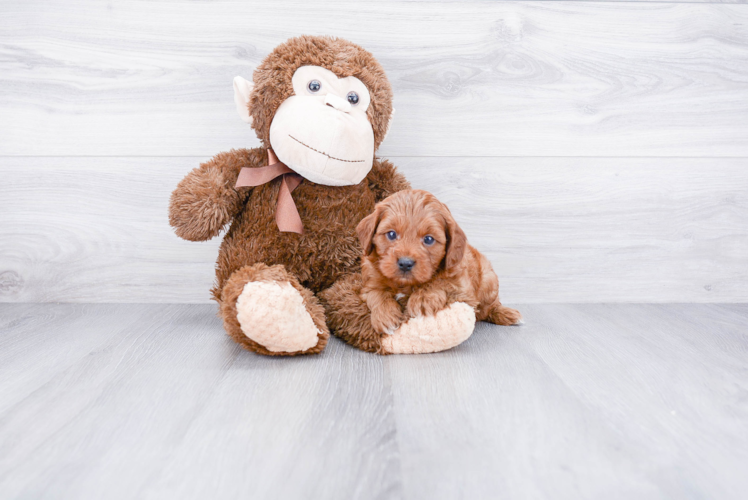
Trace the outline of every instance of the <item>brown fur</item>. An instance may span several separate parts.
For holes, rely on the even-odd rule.
[[[209,240],[229,225],[219,251],[213,296],[220,306],[220,314],[229,335],[246,348],[263,354],[284,355],[301,353],[273,353],[242,335],[236,316],[236,300],[246,282],[271,278],[288,282],[302,292],[307,309],[317,326],[323,317],[322,309],[313,294],[329,287],[343,275],[359,271],[360,253],[355,228],[361,219],[373,210],[376,202],[397,191],[409,188],[409,184],[390,162],[375,158],[372,170],[364,181],[354,186],[336,187],[320,185],[304,180],[292,194],[304,226],[304,234],[281,233],[274,218],[281,178],[261,186],[234,188],[241,167],[260,167],[268,165],[266,148],[254,148],[220,153],[187,175],[172,194],[169,212],[170,223],[180,237],[193,241]],[[269,126],[279,105],[293,93],[291,80],[295,70],[302,65],[319,65],[332,71],[339,77],[356,76],[368,87],[372,99],[367,114],[374,131],[376,147],[384,137],[392,108],[392,92],[384,71],[373,56],[355,44],[335,38],[305,36],[292,39],[277,47],[258,67],[253,76],[255,85],[250,97],[253,126],[265,146],[269,146]],[[316,346],[305,353],[320,353],[327,341],[327,328]]]
[[[467,239],[446,206],[429,193],[419,190],[405,190],[397,193],[377,204],[374,212],[361,221],[357,229],[364,255],[361,277],[348,277],[323,293],[321,299],[328,313],[328,324],[333,332],[347,342],[365,350],[382,353],[381,342],[385,332],[394,330],[410,318],[422,315],[432,315],[455,302],[465,302],[475,308],[477,320],[503,325],[512,325],[522,321],[520,312],[501,305],[498,295],[498,279],[488,259],[467,243]],[[400,257],[408,257],[416,262],[411,271],[405,274],[396,266]],[[436,239],[432,245],[425,245],[423,238],[428,235]],[[388,231],[395,231],[398,237],[392,242],[387,236]],[[347,317],[336,311],[356,311]]]
[[[362,277],[360,272],[343,277],[332,286],[318,295],[325,310],[329,328],[337,336],[349,344],[365,351],[380,354],[390,354],[382,348],[383,333],[376,332],[372,326],[370,311],[366,303],[361,298],[360,293],[362,286]]]
[[[330,70],[340,78],[353,76],[362,81],[369,91],[372,101],[366,113],[374,130],[375,151],[384,139],[392,112],[392,90],[384,70],[372,54],[355,44],[339,38],[315,36],[301,36],[289,40],[275,48],[271,54],[257,67],[253,75],[255,88],[250,97],[250,111],[253,118],[252,126],[265,147],[270,147],[269,136],[270,124],[278,108],[289,96],[293,95],[292,76],[296,69],[306,65],[319,66]]]

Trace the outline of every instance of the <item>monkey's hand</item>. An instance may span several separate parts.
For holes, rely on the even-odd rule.
[[[178,236],[189,241],[203,241],[215,237],[232,218],[239,213],[250,188],[240,188],[240,192],[234,188],[239,172],[243,166],[259,166],[263,151],[257,150],[243,149],[220,153],[188,174],[178,185],[171,196],[169,210],[169,221]]]
[[[376,201],[378,202],[399,191],[411,188],[410,184],[402,174],[398,172],[395,166],[387,160],[382,160],[375,158],[372,168],[367,177],[370,187],[374,193]]]
[[[475,312],[472,306],[461,302],[456,302],[439,311],[433,316],[424,316],[410,319],[391,335],[383,336],[381,343],[381,347],[385,354],[426,353],[443,351],[458,345],[469,337],[474,330],[476,318]]]

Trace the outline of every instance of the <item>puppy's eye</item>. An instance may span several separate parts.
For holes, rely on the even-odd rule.
[[[423,238],[423,240],[424,244],[428,246],[433,245],[435,241],[435,240],[432,236],[428,235]]]
[[[348,102],[352,105],[357,105],[359,101],[359,97],[357,93],[352,91],[347,94],[347,98]]]
[[[315,93],[319,91],[321,87],[321,83],[317,80],[313,80],[308,83],[308,87],[309,91]]]
[[[387,238],[392,241],[396,239],[397,237],[397,233],[394,231],[390,231],[386,233]]]

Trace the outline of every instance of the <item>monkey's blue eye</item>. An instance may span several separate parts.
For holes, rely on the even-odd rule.
[[[392,241],[393,239],[394,241],[397,237],[397,233],[394,231],[390,231],[386,233],[387,238]]]
[[[321,83],[317,80],[313,80],[308,83],[308,88],[310,92],[317,92],[319,91],[321,87]]]
[[[350,104],[354,105],[358,104],[359,100],[359,95],[355,92],[349,92],[347,95],[347,99]]]
[[[435,241],[435,240],[432,236],[428,235],[423,238],[423,240],[424,244],[428,246],[432,245]]]

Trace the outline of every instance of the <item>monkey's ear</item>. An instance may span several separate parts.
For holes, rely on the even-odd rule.
[[[395,113],[395,108],[393,107],[390,115],[386,130],[384,135],[382,139],[382,143],[390,131],[390,130]]]
[[[249,111],[249,106],[248,108],[250,94],[253,88],[254,83],[239,76],[236,76],[233,81],[234,95],[234,100],[239,114],[242,120],[252,125],[252,117]]]

